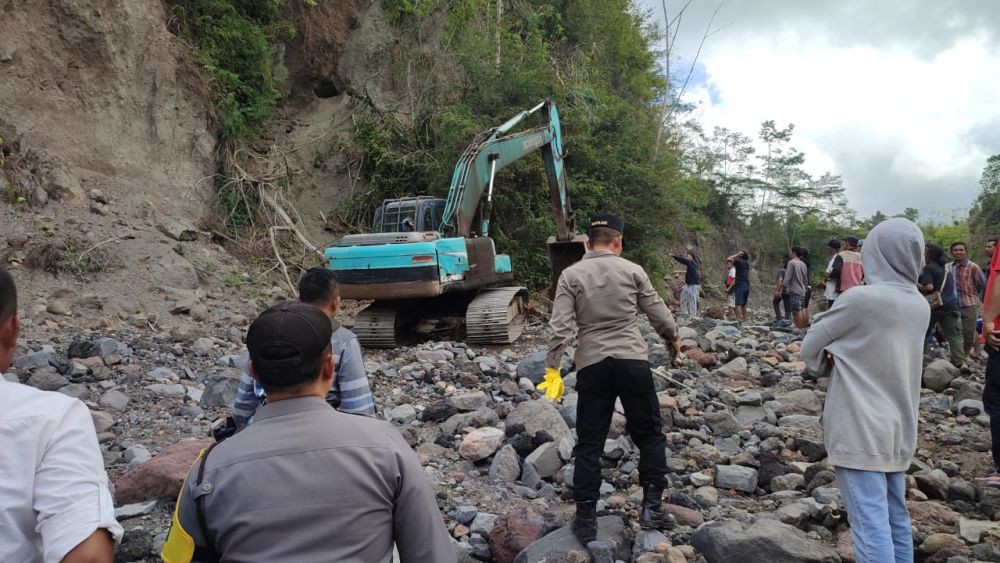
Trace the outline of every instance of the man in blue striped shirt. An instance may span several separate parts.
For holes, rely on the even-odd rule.
[[[299,301],[315,306],[324,311],[335,325],[331,340],[332,351],[335,358],[335,378],[326,398],[327,402],[344,412],[375,416],[375,407],[364,366],[361,348],[356,335],[333,320],[341,304],[338,285],[334,272],[324,268],[311,268],[301,278],[298,285]],[[239,387],[231,412],[238,431],[250,423],[257,408],[263,404],[266,398],[262,387],[253,380],[246,367],[248,357],[245,352],[238,361],[243,370]]]

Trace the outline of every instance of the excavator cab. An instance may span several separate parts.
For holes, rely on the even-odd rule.
[[[438,198],[423,197],[386,200],[375,210],[372,233],[436,232],[439,228],[444,211],[446,200]]]

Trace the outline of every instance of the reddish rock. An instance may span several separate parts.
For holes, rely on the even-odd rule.
[[[843,563],[855,563],[856,561],[853,549],[853,540],[849,529],[844,529],[837,537],[835,548]]]
[[[212,439],[184,441],[175,444],[141,465],[119,477],[115,482],[116,496],[116,504],[121,505],[161,498],[173,499],[177,496],[186,477],[199,452],[213,443]]]
[[[691,349],[685,353],[688,358],[694,361],[703,367],[710,368],[716,366],[718,363],[718,357],[713,353],[701,351],[700,349]]]
[[[521,505],[501,515],[497,520],[494,527],[490,533],[489,544],[497,563],[512,563],[517,555],[530,544],[541,537],[547,528],[544,515],[535,506]]]
[[[923,531],[933,533],[952,533],[959,519],[959,514],[942,503],[931,501],[907,501],[906,505],[911,517],[914,526]]]
[[[786,351],[789,353],[796,353],[800,351],[800,344],[796,342],[795,342],[788,344],[786,347]]]
[[[659,408],[661,411],[666,410],[678,410],[677,402],[675,398],[665,393],[658,395]]]
[[[679,525],[694,527],[699,526],[704,523],[704,518],[700,512],[689,508],[673,504],[665,503],[663,506],[664,510],[673,515]]]

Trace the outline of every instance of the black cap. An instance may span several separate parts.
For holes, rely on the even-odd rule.
[[[858,246],[860,241],[858,237],[851,235],[847,235],[841,238],[845,241],[847,242],[852,246]]]
[[[836,250],[840,250],[842,246],[840,241],[835,239],[831,239],[827,244],[827,246]]]
[[[311,363],[316,361],[330,343],[334,328],[330,318],[321,310],[315,306],[293,301],[287,301],[265,310],[249,327],[246,341],[250,357],[256,371],[271,373],[281,372],[296,374]]]
[[[597,214],[591,216],[590,228],[608,228],[620,233],[624,233],[624,222],[617,216],[610,214]]]

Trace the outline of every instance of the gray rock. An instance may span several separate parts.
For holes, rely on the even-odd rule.
[[[489,403],[489,398],[483,391],[476,391],[475,392],[456,395],[451,397],[446,400],[446,404],[450,405],[458,410],[463,412],[474,411],[480,408],[486,407]]]
[[[520,476],[520,480],[523,485],[534,491],[536,491],[544,485],[542,478],[538,475],[537,471],[533,465],[526,463],[522,465],[522,471]]]
[[[550,402],[543,400],[535,400],[522,402],[507,415],[506,422],[508,426],[518,424],[523,425],[526,431],[532,435],[542,431],[548,433],[557,443],[564,439],[574,440],[573,435],[565,421],[560,415],[557,409]]]
[[[615,563],[615,558],[613,552],[613,546],[606,542],[597,540],[588,543],[586,547],[591,556],[593,563]]]
[[[521,467],[518,455],[512,446],[508,444],[500,449],[494,457],[489,472],[490,479],[504,482],[511,483],[517,480],[521,472]]]
[[[474,534],[478,534],[488,538],[493,529],[498,518],[498,515],[488,513],[478,512],[472,521],[470,528],[470,532]]]
[[[172,370],[163,366],[159,366],[148,372],[145,379],[152,380],[168,380],[174,382],[180,381],[180,377]]]
[[[801,502],[797,502],[781,506],[774,514],[780,521],[796,528],[804,530],[811,517],[811,509],[809,505]]]
[[[947,389],[952,381],[960,375],[959,369],[952,365],[948,360],[942,359],[938,359],[927,365],[923,372],[922,381],[923,386],[939,393]]]
[[[71,397],[84,401],[90,400],[90,390],[86,385],[80,384],[75,384],[71,383],[58,389],[58,392]]]
[[[387,417],[390,422],[396,425],[402,425],[407,424],[415,420],[417,415],[416,410],[411,404],[403,404],[393,408],[387,413]]]
[[[742,429],[740,422],[732,413],[726,410],[703,413],[706,422],[715,434],[721,436],[731,436],[739,433]]]
[[[740,561],[744,563],[839,563],[841,559],[834,550],[820,543],[809,540],[804,533],[793,527],[776,520],[761,518],[745,528],[737,520],[722,520],[708,523],[699,528],[691,537],[691,544],[704,556],[708,563],[727,563],[732,561],[734,554],[739,554]]]
[[[934,394],[921,398],[919,405],[920,410],[922,411],[941,414],[947,414],[951,412],[952,397],[940,394]]]
[[[146,390],[156,395],[172,398],[183,398],[186,393],[184,386],[177,384],[154,384],[145,386]]]
[[[195,340],[192,346],[193,351],[198,355],[210,355],[214,348],[214,342],[208,338],[203,337]]]
[[[157,229],[165,235],[176,241],[194,241],[197,237],[197,229],[185,219],[178,220],[168,217],[162,217],[160,222],[157,225]]]
[[[99,403],[102,407],[114,410],[120,411],[125,409],[129,402],[129,397],[122,392],[116,389],[112,389],[105,392],[100,398]]]
[[[725,489],[732,489],[752,493],[756,490],[758,482],[758,471],[751,468],[735,465],[720,465],[716,467],[715,487]]]
[[[963,516],[959,518],[958,527],[958,535],[968,543],[975,544],[980,542],[984,533],[990,530],[1000,530],[1000,522],[977,520],[970,519]]]
[[[103,337],[95,340],[89,351],[89,356],[96,356],[106,360],[113,355],[127,356],[131,353],[127,346],[113,338],[107,337]]]
[[[968,399],[964,399],[958,403],[958,412],[963,415],[969,417],[974,417],[985,411],[984,410],[984,406],[982,400]]]
[[[156,263],[153,273],[161,284],[166,286],[185,289],[198,289],[200,282],[197,270],[189,261],[172,250],[166,250]]]
[[[742,357],[736,357],[717,370],[722,375],[732,379],[738,379],[745,378],[748,373],[748,364],[746,359]]]
[[[771,479],[769,486],[772,492],[789,491],[801,489],[805,487],[805,480],[803,476],[795,473],[786,473],[788,474],[777,476]]]
[[[20,372],[35,369],[48,367],[56,359],[54,353],[47,351],[41,351],[16,357],[11,367]]]
[[[525,458],[525,463],[533,466],[538,474],[542,478],[546,478],[550,477],[558,471],[563,465],[559,453],[559,446],[553,442],[546,442],[537,448]]]
[[[782,412],[787,415],[801,414],[802,415],[817,415],[821,413],[823,406],[822,402],[814,391],[807,389],[797,389],[777,397],[777,401],[782,405]]]
[[[468,505],[462,505],[455,508],[454,519],[463,524],[468,524],[475,518],[478,513],[478,509],[474,506]]]
[[[129,470],[130,470],[152,459],[152,454],[143,446],[139,445],[135,445],[125,449],[123,456],[127,464]]]
[[[518,378],[526,378],[530,380],[536,385],[544,381],[546,355],[546,351],[542,350],[529,354],[522,359],[517,365],[516,372]]]
[[[812,430],[820,433],[822,429],[819,421],[819,417],[815,416],[801,415],[789,415],[781,417],[778,421],[778,427],[784,427],[797,428],[807,430]]]
[[[565,526],[533,542],[520,552],[514,559],[514,563],[535,563],[543,560],[552,562],[567,561],[570,552],[575,551],[584,557],[588,553],[587,548],[580,544],[572,532],[569,526]],[[610,516],[598,517],[598,529],[597,540],[608,545],[613,557],[620,560],[627,560],[630,554],[625,525],[620,517]]]
[[[69,380],[55,372],[54,370],[44,369],[35,373],[27,382],[28,385],[45,391],[55,391],[69,384]]]
[[[440,350],[420,350],[416,351],[415,356],[418,361],[434,364],[443,363],[452,361],[455,357],[454,353],[447,350],[442,349]]]
[[[114,424],[114,419],[110,414],[100,411],[91,411],[92,419],[97,433],[107,432]]]
[[[500,421],[498,415],[491,409],[485,407],[473,412],[456,414],[450,417],[439,427],[442,433],[448,435],[452,435],[460,429],[468,427],[476,427],[491,426],[496,424]]]
[[[634,561],[639,558],[642,554],[654,552],[657,545],[662,544],[671,545],[671,541],[661,532],[657,530],[643,530],[636,535],[632,548],[632,560]]]
[[[741,406],[736,409],[734,415],[742,427],[751,427],[754,423],[763,422],[772,425],[777,424],[777,418],[774,412],[770,408],[762,406]]]
[[[234,402],[238,391],[240,380],[237,376],[219,373],[214,373],[207,376],[205,380],[205,387],[198,405],[206,409],[225,407],[231,406]]]
[[[949,477],[938,468],[933,470],[922,470],[912,474],[916,481],[918,489],[927,495],[928,498],[939,500],[948,500]]]
[[[143,502],[124,505],[115,509],[115,518],[119,521],[149,514],[154,511],[158,500],[153,500],[148,502]]]

